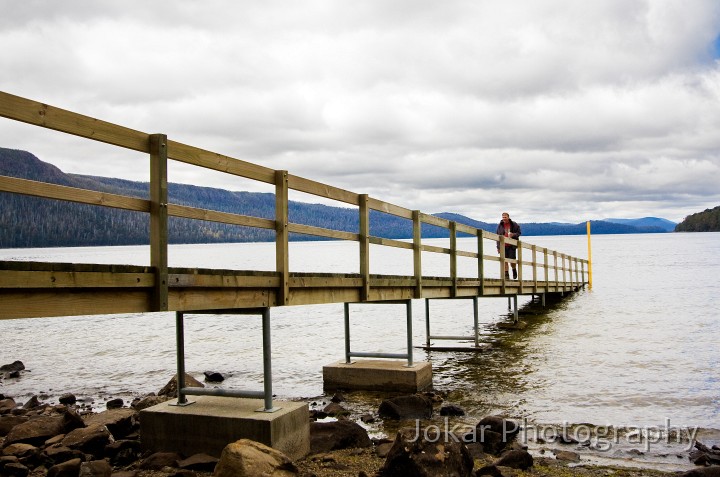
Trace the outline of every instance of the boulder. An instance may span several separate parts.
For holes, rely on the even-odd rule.
[[[465,411],[458,406],[454,405],[446,405],[441,407],[440,412],[440,416],[465,416]]]
[[[29,420],[29,418],[24,416],[4,415],[0,415],[0,437],[5,437],[9,433],[12,428]]]
[[[28,401],[23,404],[22,408],[26,410],[34,409],[40,406],[41,405],[40,401],[36,395],[33,395]]]
[[[276,450],[257,442],[246,439],[242,439],[226,446],[223,450],[219,461],[213,473],[213,477],[245,477],[258,476],[289,477],[298,475],[298,469],[287,456]]]
[[[87,454],[94,456],[99,459],[104,457],[104,450],[107,445],[113,441],[112,435],[104,425],[95,424],[84,428],[76,429],[67,434],[60,444],[69,448],[79,450]]]
[[[331,416],[336,416],[345,414],[349,414],[349,411],[347,410],[339,404],[334,402],[331,402],[322,410],[326,415]]]
[[[7,456],[14,456],[20,459],[25,458],[31,456],[35,454],[39,451],[38,448],[32,445],[24,443],[16,443],[5,446],[2,451],[2,455]]]
[[[123,399],[121,398],[116,398],[110,400],[106,402],[106,409],[110,410],[111,409],[118,409],[123,407],[124,403]]]
[[[554,451],[554,454],[557,460],[577,463],[581,461],[579,453],[568,451]]]
[[[9,463],[4,466],[2,470],[2,475],[9,477],[27,477],[30,471],[28,467],[18,462],[16,463]]]
[[[26,369],[24,365],[21,361],[17,360],[13,362],[13,363],[0,366],[0,372],[7,372],[7,373],[25,370]]]
[[[351,421],[336,421],[332,422],[310,422],[310,453],[314,454],[338,449],[370,447],[372,443],[365,429],[361,426]]]
[[[464,435],[463,440],[467,443],[473,442],[482,444],[484,452],[497,455],[514,441],[520,429],[519,425],[513,421],[505,419],[500,416],[486,416],[478,423],[473,431]]]
[[[13,410],[17,405],[13,398],[6,398],[1,400],[0,401],[0,414],[5,414]]]
[[[17,425],[13,427],[7,435],[5,439],[4,445],[7,446],[14,443],[26,443],[38,446],[42,445],[48,439],[64,432],[65,426],[65,421],[64,416],[60,415],[54,416],[39,416]]]
[[[167,384],[158,392],[158,396],[165,396],[169,398],[177,398],[177,377],[173,376]],[[185,387],[199,387],[203,389],[204,385],[193,377],[188,374],[185,374]]]
[[[109,459],[111,464],[119,467],[127,465],[137,460],[141,454],[142,451],[140,442],[136,440],[118,440],[107,445],[104,450],[104,454],[105,458]]]
[[[62,404],[68,405],[72,405],[76,403],[77,399],[75,395],[70,393],[62,394],[59,398],[59,402]]]
[[[86,424],[82,417],[74,410],[70,409],[66,409],[63,414],[63,432],[66,433],[70,432],[76,429],[86,427]]]
[[[533,458],[531,454],[525,450],[514,449],[504,453],[493,464],[496,466],[512,467],[510,468],[525,470],[533,466]]]
[[[132,432],[136,422],[138,414],[136,410],[128,408],[122,408],[120,409],[111,409],[99,413],[86,416],[85,423],[88,427],[94,425],[104,425],[116,440],[124,438]]]
[[[221,373],[212,371],[205,371],[204,374],[206,383],[207,382],[211,382],[213,383],[218,382],[222,382],[226,379],[225,378]]]
[[[464,444],[457,437],[450,433],[429,429],[425,432],[419,434],[415,428],[402,428],[398,433],[384,464],[378,473],[379,477],[389,477],[405,475],[411,476],[436,477],[454,476],[463,477],[471,476],[474,463],[472,457]]]
[[[684,473],[680,474],[680,477],[720,477],[720,466],[712,466],[708,467],[700,468],[690,470]]]
[[[220,459],[203,453],[199,453],[178,462],[178,467],[182,469],[203,472],[213,472]]]
[[[46,447],[44,451],[46,456],[53,465],[59,464],[76,458],[84,459],[84,455],[81,451],[64,446],[58,444]]]
[[[135,401],[131,405],[132,408],[139,412],[139,411],[167,401],[171,398],[164,396],[149,395]]]
[[[140,468],[146,470],[159,470],[165,467],[176,467],[178,461],[182,460],[182,458],[178,453],[172,452],[156,452],[141,461]]]
[[[53,466],[49,468],[47,473],[47,477],[78,477],[82,461],[79,457]]]
[[[424,419],[432,417],[432,401],[428,397],[418,394],[401,396],[381,401],[378,412],[381,417],[395,419]]]
[[[95,460],[87,462],[82,462],[80,466],[79,475],[78,477],[110,477],[112,473],[112,468],[108,462],[104,460]]]

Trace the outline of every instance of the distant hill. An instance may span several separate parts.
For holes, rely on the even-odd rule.
[[[604,221],[614,223],[629,225],[640,228],[656,229],[660,229],[665,232],[671,232],[675,230],[677,223],[671,221],[666,219],[654,217],[643,217],[645,218],[633,219],[609,218],[603,219]]]
[[[676,232],[716,232],[720,231],[720,205],[711,209],[707,209],[702,212],[700,212],[687,216],[675,229]]]
[[[149,217],[144,213],[79,204],[0,192],[0,248],[147,244],[149,240]],[[149,195],[149,183],[111,178],[64,173],[56,167],[42,161],[29,152],[0,148],[0,175],[15,177],[147,199]],[[273,219],[275,211],[274,194],[245,192],[171,183],[167,186],[170,203],[264,218]],[[262,241],[274,240],[274,231],[170,217],[169,222],[169,242],[174,243],[208,243]],[[291,222],[357,233],[359,229],[359,217],[356,209],[290,201],[289,218]],[[371,235],[395,239],[412,237],[412,221],[371,210]],[[556,224],[522,223],[523,235],[552,235],[585,234],[586,226],[584,222],[579,224]],[[604,221],[593,221],[593,234],[611,233],[615,234],[657,232],[663,231]],[[497,225],[478,221],[455,213],[443,212],[434,215],[495,233]],[[423,238],[448,237],[448,230],[423,223]],[[293,234],[292,240],[318,240],[318,237]]]

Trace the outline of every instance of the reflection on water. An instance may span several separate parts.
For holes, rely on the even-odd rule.
[[[506,298],[479,299],[482,342],[490,347],[479,353],[414,351],[416,358],[432,361],[434,386],[452,404],[461,405],[468,414],[462,420],[472,424],[488,413],[501,413],[533,423],[588,423],[621,427],[661,425],[669,418],[674,425],[706,428],[707,439],[715,439],[712,429],[720,429],[720,358],[717,352],[720,332],[716,317],[720,304],[720,233],[593,236],[594,289],[581,291],[543,308],[529,304],[529,297],[520,300],[525,330],[499,330],[497,322],[509,320]],[[3,379],[0,392],[22,400],[39,391],[54,396],[67,391],[97,399],[157,392],[175,371],[175,334],[173,313],[0,321],[0,365],[21,359],[29,370],[21,379]],[[281,398],[323,399],[322,366],[344,358],[343,304],[272,309],[273,391]],[[200,378],[207,369],[228,375],[223,387],[254,390],[262,389],[261,325],[259,316],[189,315],[186,320],[186,369]],[[351,333],[353,351],[403,353],[406,347],[405,308],[400,305],[351,305]],[[254,268],[273,270],[274,244],[171,246],[171,266],[196,266],[243,269]],[[147,264],[146,247],[73,249],[0,250],[0,259]],[[304,243],[292,244],[291,271],[305,271],[330,267],[333,271],[356,272],[357,244],[336,242]],[[431,310],[433,335],[470,335],[472,331],[472,306],[469,300],[433,300]],[[588,251],[584,236],[530,237],[530,242],[584,258]],[[399,250],[373,247],[371,273],[382,273],[401,263],[412,269],[412,257]],[[413,301],[413,338],[416,345],[425,344],[424,301]],[[349,398],[357,409],[375,412],[381,396],[355,392]],[[423,259],[424,275],[446,275],[447,263]],[[472,248],[473,243],[459,239],[460,248]]]

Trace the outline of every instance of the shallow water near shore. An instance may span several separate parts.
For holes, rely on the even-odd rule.
[[[486,414],[502,413],[524,423],[528,430],[566,424],[576,430],[581,423],[596,434],[606,427],[623,430],[610,449],[601,449],[591,442],[563,447],[595,458],[657,464],[669,468],[687,465],[687,442],[674,437],[697,428],[697,439],[709,445],[720,444],[720,358],[717,345],[720,340],[720,234],[716,233],[685,234],[593,235],[593,286],[542,307],[521,296],[521,319],[529,325],[522,331],[502,330],[496,324],[510,320],[507,298],[479,299],[481,343],[488,345],[479,353],[414,350],[414,359],[432,362],[434,387],[446,396],[446,403],[461,406],[467,415],[451,422],[473,426]],[[0,321],[0,365],[22,360],[27,369],[19,378],[0,381],[0,392],[21,402],[34,394],[44,394],[50,402],[68,391],[102,409],[107,398],[123,397],[128,402],[137,396],[158,391],[176,371],[175,320],[173,312],[10,320]],[[344,359],[343,308],[338,304],[272,309],[273,392],[281,399],[323,400],[322,366]],[[222,388],[262,390],[261,322],[258,316],[186,315],[186,370],[201,380],[204,370],[226,374]],[[406,351],[405,310],[402,305],[351,305],[352,351],[402,353]],[[182,245],[170,246],[170,266],[273,270],[275,245],[268,243]],[[112,247],[0,250],[0,260],[30,260],[63,262],[149,264],[149,247]],[[357,272],[357,244],[334,242],[297,242],[290,245],[291,271]],[[472,302],[468,300],[431,300],[432,334],[467,335],[472,333]],[[371,247],[371,273],[412,274],[412,257],[406,250]],[[587,257],[587,239],[583,236],[525,237],[528,242],[580,257]],[[413,339],[416,347],[425,344],[425,300],[413,300]],[[347,405],[359,411],[375,412],[381,396],[371,393],[350,393]],[[423,256],[424,275],[447,275],[447,257]],[[375,435],[393,435],[392,423],[368,425]],[[473,276],[476,265],[469,259],[458,264],[462,276]],[[460,249],[472,250],[473,239],[458,239]],[[529,436],[528,444],[538,452],[546,445]],[[658,442],[632,441],[632,435],[649,435]],[[423,424],[443,425],[442,417]],[[427,240],[429,244],[443,245],[443,240]],[[444,346],[469,343],[435,342]]]

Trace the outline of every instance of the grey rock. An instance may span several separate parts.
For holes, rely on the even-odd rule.
[[[257,442],[246,439],[242,439],[226,446],[223,450],[219,461],[212,477],[224,477],[257,476],[264,475],[276,477],[289,477],[298,475],[298,469],[287,456],[276,450]]]
[[[138,413],[135,409],[127,408],[121,408],[119,409],[112,409],[86,416],[85,423],[87,426],[98,425],[106,426],[108,430],[116,440],[124,438],[132,432],[137,420]]]
[[[213,472],[220,459],[203,453],[199,453],[178,462],[178,466],[182,469],[205,472]]]
[[[105,426],[96,424],[88,427],[76,429],[67,434],[62,441],[62,445],[72,449],[76,449],[100,459],[104,456],[104,450],[107,445],[113,441],[112,436]]]
[[[451,434],[443,432],[424,432],[419,435],[414,428],[404,428],[399,431],[383,466],[377,474],[381,477],[408,476],[443,477],[448,476],[455,476],[464,477],[472,475],[473,460],[466,446]]]
[[[174,375],[167,384],[158,392],[158,396],[165,396],[169,398],[177,398],[177,379]],[[198,387],[202,388],[205,387],[202,383],[198,381],[193,377],[186,373],[184,378],[186,387]]]
[[[47,477],[78,477],[82,461],[79,457],[53,466],[48,469]]]
[[[43,444],[48,439],[64,432],[65,426],[65,421],[62,415],[54,416],[39,416],[17,425],[12,428],[5,438],[5,446],[14,443],[26,443],[38,446]]]
[[[9,463],[4,466],[2,470],[2,475],[9,477],[27,477],[30,471],[29,468],[22,464],[18,462],[16,463]]]
[[[12,428],[29,420],[29,418],[24,416],[2,415],[0,418],[0,437],[5,437],[9,433]]]
[[[378,412],[381,417],[395,419],[423,419],[432,417],[432,402],[428,397],[418,394],[412,395],[400,396],[382,401],[379,407]]]
[[[141,469],[150,470],[159,470],[165,467],[177,467],[177,462],[183,459],[179,454],[172,452],[156,452],[141,461],[140,466]]]
[[[112,469],[110,465],[107,461],[103,460],[95,460],[87,462],[82,462],[80,466],[79,477],[110,477],[112,473]]]
[[[349,448],[359,448],[370,447],[372,443],[365,429],[356,423],[349,421],[337,421],[333,422],[314,422],[310,423],[310,441],[311,453],[327,452],[333,450]]]

